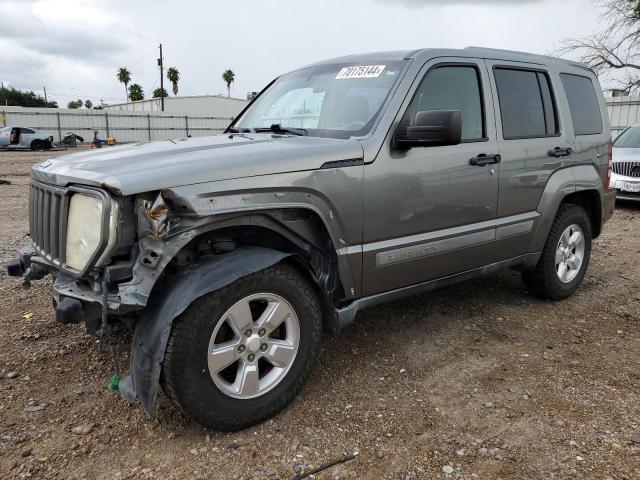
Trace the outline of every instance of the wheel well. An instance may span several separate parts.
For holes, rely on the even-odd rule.
[[[210,229],[201,233],[192,240],[175,255],[166,270],[169,275],[197,261],[201,255],[222,255],[243,246],[261,246],[292,254],[287,261],[301,271],[312,283],[320,299],[326,328],[331,331],[335,308],[345,303],[345,291],[339,271],[337,253],[330,236],[323,222],[316,213],[305,209],[288,209],[284,210],[263,212],[249,216],[244,216],[212,225]]]
[[[593,238],[597,238],[601,234],[602,220],[602,212],[600,196],[596,190],[583,190],[571,194],[565,197],[562,202],[564,204],[568,203],[581,206],[586,212],[589,217],[591,223]]]

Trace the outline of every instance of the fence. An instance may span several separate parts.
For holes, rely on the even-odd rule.
[[[630,126],[640,124],[640,97],[636,96],[626,96],[624,97],[607,97],[606,102],[610,120],[612,133],[614,137],[627,127]]]
[[[222,132],[233,119],[224,117],[137,113],[115,113],[98,110],[76,111],[65,109],[25,109],[17,107],[0,107],[0,126],[23,126],[46,132],[59,141],[69,132],[82,136],[86,142],[91,140],[96,129],[100,138],[114,137],[118,143],[160,140],[212,135]]]

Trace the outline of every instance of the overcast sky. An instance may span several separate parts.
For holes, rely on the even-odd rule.
[[[159,84],[157,65],[158,43],[163,42],[165,66],[176,66],[180,72],[179,94],[184,95],[227,93],[220,76],[229,67],[237,74],[231,96],[245,97],[247,92],[259,90],[278,74],[315,61],[347,54],[384,50],[401,50],[425,47],[461,47],[472,45],[547,53],[564,37],[585,36],[598,29],[598,11],[586,0],[324,0],[317,2],[298,0],[247,0],[236,2],[181,0],[177,1],[127,0],[0,0],[0,80],[16,88],[41,92],[46,85],[48,94],[62,106],[75,97],[114,104],[125,99],[124,87],[115,78],[117,68],[124,65],[132,72],[133,82],[141,84],[148,98]]]

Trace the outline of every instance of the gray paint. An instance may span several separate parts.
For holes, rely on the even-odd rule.
[[[176,252],[194,237],[238,219],[250,223],[252,216],[277,209],[302,208],[312,212],[324,223],[338,256],[340,275],[348,304],[359,298],[387,298],[386,292],[411,292],[419,285],[441,285],[449,280],[485,272],[491,266],[526,264],[540,252],[560,202],[567,195],[584,189],[598,192],[605,221],[612,211],[611,193],[604,190],[602,179],[606,174],[606,150],[610,135],[603,97],[599,97],[605,127],[602,134],[576,137],[559,73],[574,73],[596,80],[594,74],[580,64],[543,56],[476,48],[460,50],[433,49],[380,53],[329,60],[321,63],[365,62],[370,59],[409,60],[375,126],[366,136],[345,140],[265,134],[227,134],[214,137],[132,145],[62,157],[35,166],[31,175],[40,181],[61,185],[76,183],[101,186],[118,195],[131,195],[160,190],[182,220],[177,229],[157,243],[162,256],[154,272],[136,262],[133,279],[118,286],[120,300],[141,307],[146,304],[156,279]],[[406,151],[392,150],[390,141],[423,75],[431,68],[442,63],[473,63],[480,71],[485,106],[487,140],[445,147],[417,148]],[[560,124],[560,135],[541,139],[504,140],[492,69],[497,64],[546,70],[551,80]],[[485,167],[470,166],[469,159],[482,153],[502,155],[502,164]],[[560,158],[547,157],[548,149],[572,147],[573,155]],[[363,160],[345,164],[329,164],[346,160]]]

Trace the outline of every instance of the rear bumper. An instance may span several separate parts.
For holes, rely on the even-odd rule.
[[[604,191],[603,198],[602,212],[603,218],[603,223],[609,220],[612,216],[615,208],[615,204],[617,192],[616,189],[607,189]]]

